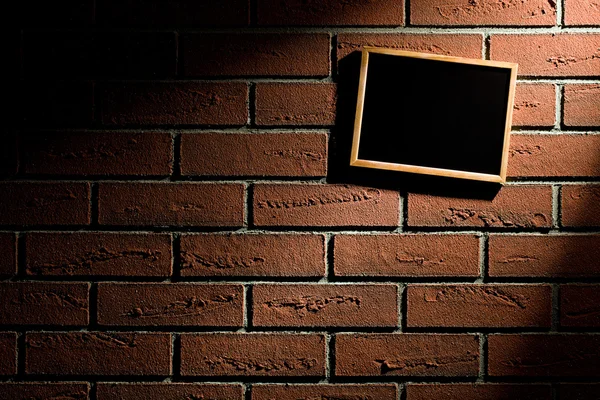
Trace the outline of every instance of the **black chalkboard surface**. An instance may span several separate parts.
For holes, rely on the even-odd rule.
[[[384,169],[504,183],[506,174],[506,165],[517,68],[516,64],[367,47],[363,51],[351,161],[352,166]]]

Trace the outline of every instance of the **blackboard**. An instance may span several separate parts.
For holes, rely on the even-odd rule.
[[[368,47],[363,50],[351,160],[352,166],[384,169],[504,183],[517,68],[516,64]]]

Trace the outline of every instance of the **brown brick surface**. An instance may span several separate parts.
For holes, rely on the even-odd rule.
[[[357,385],[341,384],[333,385],[329,384],[309,385],[272,385],[263,384],[252,386],[252,400],[275,400],[320,399],[350,399],[357,399],[397,400],[397,386],[390,384],[385,384],[375,385],[371,384],[365,385]]]
[[[12,375],[16,374],[17,370],[17,354],[16,350],[17,342],[17,337],[16,333],[8,332],[0,332],[0,375]]]
[[[489,239],[489,275],[493,277],[591,277],[600,275],[600,235],[579,235],[575,236],[557,235],[538,235],[516,236],[491,235]]]
[[[397,235],[383,234],[381,235],[336,235],[334,239],[334,274],[340,276],[428,277],[433,276],[479,276],[479,240],[476,236],[468,235],[415,235],[409,234]]]
[[[552,391],[550,385],[537,384],[533,385],[527,384],[477,384],[466,383],[462,384],[409,384],[406,388],[407,400],[427,400],[434,399],[457,400],[506,400],[519,399],[542,400],[548,400],[552,399]]]
[[[258,226],[397,226],[399,218],[399,194],[395,191],[348,185],[294,184],[256,184],[253,190],[253,223]]]
[[[236,384],[207,384],[185,383],[141,383],[137,384],[117,383],[99,383],[97,386],[97,400],[135,400],[143,398],[149,400],[178,400],[185,399],[193,400],[198,399],[202,400],[206,399],[215,400],[243,400],[244,398],[242,385]]]
[[[563,327],[600,327],[600,309],[597,304],[600,304],[600,285],[573,285],[561,285],[560,290],[560,325]]]
[[[396,327],[398,323],[398,294],[397,286],[392,284],[348,285],[288,285],[259,284],[252,287],[252,324],[256,327]]]
[[[181,135],[181,174],[186,175],[215,176],[271,176],[312,177],[325,176],[327,172],[327,135],[320,133],[265,133],[257,134],[192,133]]]
[[[16,263],[16,235],[9,233],[0,233],[0,276],[11,276],[15,274],[17,266]]]
[[[479,338],[473,335],[439,334],[339,334],[335,340],[336,360],[335,371],[337,376],[344,377],[362,376],[377,377],[402,376],[476,376],[478,372],[479,360]]]
[[[5,383],[0,383],[0,392],[6,399],[17,400],[30,400],[34,399],[55,400],[61,399],[70,400],[88,399],[90,388],[88,383],[76,383],[72,382],[66,383],[51,383],[47,382],[41,383],[24,383],[9,382]]]
[[[552,127],[555,123],[556,113],[556,101],[555,86],[552,84],[518,84],[516,88],[513,109],[512,122],[512,126]]]
[[[517,228],[526,229],[551,227],[552,221],[552,192],[550,186],[504,186],[492,200],[441,197],[423,194],[409,193],[408,198],[408,226],[469,227],[502,228]]]
[[[25,373],[36,375],[97,375],[115,376],[119,375],[134,376],[167,376],[171,374],[171,335],[167,333],[96,332],[67,332],[41,333],[27,333],[25,339]],[[60,364],[60,368],[55,367]]]
[[[202,235],[185,235],[181,237],[180,274],[184,276],[193,276],[216,277],[224,276],[239,277],[323,277],[325,273],[325,239],[324,235],[300,234],[292,235],[278,234],[244,235],[200,234]]]
[[[325,83],[265,83],[256,84],[256,103],[255,108],[256,124],[260,126],[330,126],[335,124],[336,112],[337,88],[335,84]]]
[[[103,225],[157,225],[162,226],[169,225],[192,226],[243,226],[244,208],[243,202],[244,190],[243,184],[191,183],[101,183],[99,187],[99,223]]]
[[[124,284],[120,283],[99,283],[98,288],[98,321],[99,325],[118,326],[189,326],[242,327],[244,322],[244,297],[242,285],[207,284],[141,283]]]
[[[562,222],[563,226],[586,227],[600,226],[600,185],[565,185],[562,189],[561,205],[562,209]]]
[[[571,127],[586,126],[590,127],[594,126],[596,127],[600,126],[600,84],[574,84],[572,85],[565,85],[564,90],[564,125]],[[600,49],[597,57],[600,58]]]
[[[256,334],[234,333],[216,333],[212,334],[182,334],[181,339],[181,376],[242,377],[325,377],[325,336],[318,334]]]
[[[598,4],[595,0],[565,0],[564,11],[564,19],[566,25],[600,25],[600,8]]]

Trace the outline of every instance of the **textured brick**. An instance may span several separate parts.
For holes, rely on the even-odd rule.
[[[307,1],[298,0],[275,2],[267,0],[259,0],[257,4],[257,19],[259,25],[318,25],[342,26],[346,25],[357,26],[403,26],[403,1],[392,0],[364,1],[357,0]]]
[[[576,85],[565,85],[564,90],[564,118],[563,123],[567,126],[600,126],[600,84],[580,84]],[[597,58],[600,58],[600,49]]]
[[[336,360],[336,376],[376,376],[380,377],[391,376],[476,376],[478,372],[479,358],[479,340],[477,336],[471,335],[439,334],[340,334],[335,338]]]
[[[40,383],[23,383],[7,382],[5,383],[0,383],[0,391],[5,399],[16,400],[31,400],[35,399],[52,400],[81,400],[88,399],[90,388],[88,383],[75,383],[71,382],[65,383],[52,383],[48,382]]]
[[[105,225],[127,225],[131,226],[148,225],[166,226],[170,225],[183,226],[223,226],[234,227],[243,225],[244,211],[244,188],[242,184],[186,183],[100,183],[99,188],[99,223]]]
[[[456,400],[509,400],[518,399],[541,400],[552,400],[552,393],[550,385],[534,384],[536,385],[524,384],[475,384],[465,383],[463,384],[410,384],[406,386],[407,400],[428,400],[433,399]]]
[[[201,326],[242,327],[244,322],[244,297],[242,285],[217,285],[159,283],[155,284],[146,283],[136,284],[100,283],[98,287],[98,321],[99,325],[122,326]]]
[[[65,0],[58,2],[49,2],[42,0],[31,0],[27,2],[18,2],[14,4],[18,7],[17,18],[20,18],[20,24],[25,27],[39,28],[40,26],[47,27],[60,28],[78,26],[88,26],[93,22],[94,6],[94,0]],[[14,18],[14,15],[10,17]]]
[[[11,233],[0,233],[0,277],[7,276],[11,276],[16,274],[17,265],[16,264],[16,236]]]
[[[12,375],[16,374],[17,364],[16,341],[17,337],[15,333],[7,332],[0,332],[0,375]]]
[[[286,176],[308,177],[325,176],[327,172],[327,135],[319,133],[294,133],[234,134],[213,133],[193,134],[182,134],[181,141],[181,173],[185,175],[230,176]]]
[[[26,81],[22,84],[21,95],[21,109],[24,123],[29,126],[46,127],[50,126],[69,127],[89,127],[93,120],[93,86],[91,82],[68,82]]]
[[[248,0],[201,1],[189,0],[172,0],[168,1],[156,0],[104,0],[97,3],[96,18],[99,24],[114,26],[149,26],[154,27],[158,25],[199,27],[204,26],[243,26],[249,23],[249,9]]]
[[[468,227],[501,228],[539,228],[550,227],[552,223],[552,194],[550,186],[524,186],[505,186],[501,189],[493,200],[471,199],[440,197],[430,195],[410,193],[408,197],[408,226]]]
[[[30,276],[41,277],[45,276],[106,277],[132,276],[147,277],[170,276],[172,272],[171,249],[171,235],[161,234],[97,233],[78,232],[76,233],[28,233],[25,238],[26,248],[26,262],[25,273]]]
[[[319,126],[330,126],[335,124],[336,112],[337,88],[335,84],[325,83],[257,83],[256,88],[256,124],[260,126],[296,126],[300,125]]]
[[[463,285],[409,285],[407,289],[407,326],[412,327],[542,327],[550,328],[552,312],[552,288],[548,285]]]
[[[473,277],[479,275],[479,240],[476,236],[466,235],[336,235],[334,241],[334,273],[338,276],[381,276],[388,277],[469,276]]]
[[[256,184],[253,191],[254,224],[258,226],[335,226],[339,227],[350,226],[397,226],[399,218],[399,194],[394,191],[348,185],[294,184]]]
[[[148,132],[139,133],[119,132],[61,132],[57,133],[40,133],[30,134],[22,138],[22,171],[27,174],[58,175],[128,175],[141,176],[145,175],[162,176],[169,175],[172,171],[172,139],[170,133]]]
[[[337,43],[337,55],[339,60],[345,57],[352,52],[361,50],[363,46],[368,46],[383,47],[401,50],[422,52],[474,58],[481,58],[481,53],[483,42],[483,37],[477,34],[469,35],[444,34],[347,34],[338,34]]]
[[[171,374],[171,335],[166,333],[63,332],[55,333],[26,333],[25,374],[48,375],[100,375],[115,376],[120,375],[137,376],[141,375],[154,376],[166,376]]]
[[[329,76],[329,52],[329,34],[223,34],[203,33],[201,34],[187,34],[182,37],[183,55],[183,76]]]
[[[94,32],[90,31],[73,33],[69,32],[49,32],[25,31],[24,38],[23,64],[25,76],[46,76],[72,78],[161,78],[174,77],[176,70],[176,42],[174,33],[140,33]]]
[[[316,399],[323,400],[333,400],[337,399],[350,400],[368,400],[372,399],[383,400],[397,400],[397,386],[390,384],[385,384],[375,385],[371,384],[359,385],[340,384],[334,385],[330,384],[308,385],[274,385],[262,384],[252,386],[252,400],[299,400],[297,399],[310,400]]]
[[[488,340],[488,370],[490,376],[513,376],[550,377],[554,376],[575,377],[600,377],[600,355],[598,351],[600,344],[600,336],[596,335],[532,334],[506,334],[504,335],[489,335]]]
[[[244,400],[242,385],[237,384],[205,384],[183,383],[147,383],[135,384],[113,383],[99,383],[97,386],[97,400],[136,400],[140,399],[153,400],[202,400],[206,399],[215,400]]]
[[[600,327],[600,293],[600,285],[562,285],[560,288],[560,325],[564,327]]]
[[[600,135],[511,135],[507,175],[517,177],[595,177],[600,175],[600,159],[598,155],[600,151]]]
[[[562,199],[561,203],[562,211],[562,224],[565,226],[572,226],[587,227],[600,226],[600,185],[565,185],[562,189]]]
[[[568,278],[592,276],[600,276],[600,235],[552,236],[545,235],[509,236],[491,235],[489,239],[489,275],[493,277],[564,277]]]
[[[600,34],[564,34],[504,35],[491,35],[490,46],[490,59],[495,60],[519,63],[518,72],[520,76],[596,76],[600,67]]]
[[[64,225],[82,225],[90,223],[90,187],[88,183],[37,182],[0,182],[0,225],[51,225],[55,224]]]
[[[0,325],[40,325],[77,326],[87,325],[89,318],[89,283],[49,283],[27,282],[12,282],[10,283],[0,283]]]
[[[600,25],[600,5],[594,0],[565,0],[564,11],[564,20],[566,25]]]
[[[598,393],[600,393],[600,384],[571,384],[565,383],[558,386],[558,395],[560,400],[598,400]]]
[[[181,276],[196,276],[217,277],[221,276],[254,277],[323,277],[325,273],[325,239],[323,235],[298,234],[294,235],[274,234],[249,235],[243,234],[224,235],[220,234],[202,234],[200,235],[182,235],[180,244],[181,250],[180,258],[182,262],[180,272]]]
[[[252,287],[252,322],[254,327],[396,327],[398,323],[398,301],[397,286],[389,284],[353,285],[287,285],[259,284]]]
[[[556,105],[555,86],[551,84],[517,84],[516,89],[513,109],[512,122],[512,126],[551,127],[555,125],[555,111]]]
[[[216,83],[188,82],[154,82],[150,83],[140,82],[130,83],[108,83],[101,85],[99,89],[100,105],[100,121],[106,125],[212,125],[235,126],[246,124],[248,117],[247,107],[248,85],[240,82]]]
[[[540,0],[512,2],[508,1],[495,1],[473,2],[465,0],[459,2],[448,0],[413,0],[410,4],[410,23],[416,25],[428,25],[491,26],[504,25],[513,26],[517,25],[534,26],[550,26],[556,24],[556,3],[551,0]]]
[[[213,334],[181,334],[181,376],[215,376],[242,377],[256,376],[279,377],[304,376],[325,377],[325,339],[324,335],[290,334],[256,334],[234,333],[217,333]]]

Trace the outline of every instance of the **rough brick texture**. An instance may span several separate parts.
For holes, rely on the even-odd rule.
[[[181,142],[181,172],[185,175],[210,176],[283,176],[312,177],[325,176],[327,172],[327,135],[318,133],[241,134],[206,133],[200,134],[191,133],[182,135]]]
[[[85,383],[12,383],[0,383],[0,391],[6,399],[19,400],[42,399],[88,399],[90,388],[89,384]]]
[[[16,264],[16,237],[14,234],[2,233],[0,236],[0,277],[11,276],[15,274],[17,265]]]
[[[242,386],[237,384],[204,384],[182,383],[144,383],[140,384],[108,383],[100,383],[97,387],[97,400],[133,400],[141,398],[148,399],[178,400],[183,399],[241,400],[244,398]]]
[[[564,91],[564,124],[569,127],[586,126],[600,126],[600,84],[583,84],[579,85],[566,85]],[[600,53],[597,57],[600,58]]]
[[[320,385],[255,385],[252,389],[252,400],[271,400],[275,399],[282,400],[313,399],[367,399],[390,400],[396,400],[398,391],[395,385],[390,384],[372,385]]]
[[[560,288],[560,324],[564,327],[600,327],[600,309],[598,305],[600,302],[600,285],[562,285]]]
[[[600,226],[600,185],[569,185],[563,187],[562,194],[562,222],[564,226],[587,227]]]
[[[600,21],[600,8],[595,0],[565,0],[564,18],[566,25],[599,25]]]
[[[513,126],[550,127],[555,126],[556,110],[556,97],[554,85],[548,84],[518,84],[516,88],[513,108],[512,123]]]
[[[406,387],[407,400],[424,400],[442,398],[448,400],[507,400],[521,398],[525,398],[533,400],[548,400],[552,399],[552,393],[550,385],[537,384],[533,385],[521,384],[466,384],[411,384]]]
[[[17,338],[16,333],[4,332],[0,332],[0,375],[12,375],[16,374],[17,368],[17,358],[16,347],[17,345],[16,340]]]

